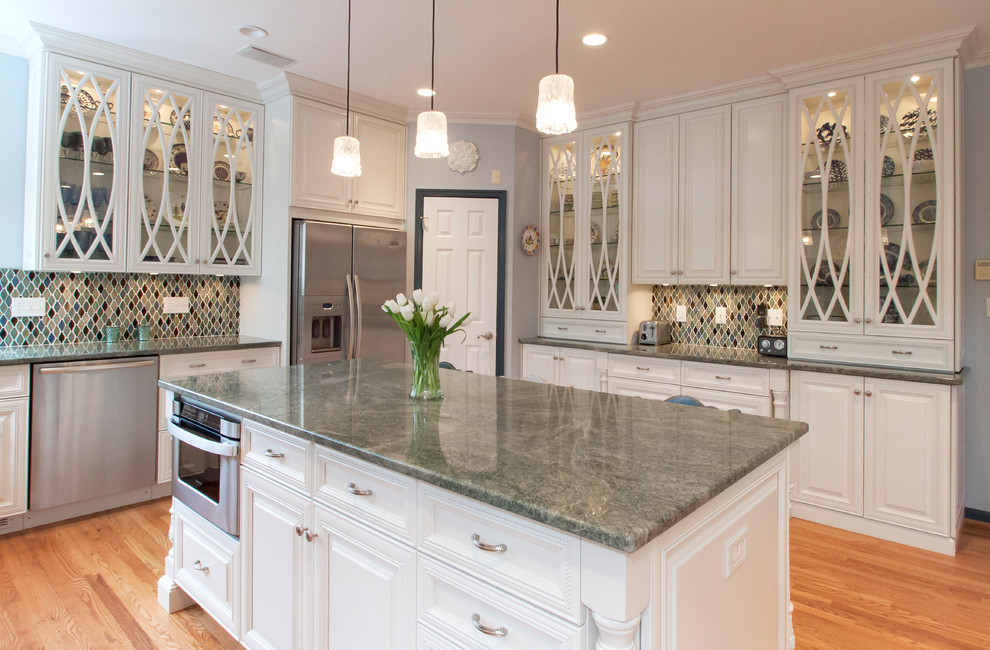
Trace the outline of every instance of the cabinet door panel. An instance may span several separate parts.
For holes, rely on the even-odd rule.
[[[28,397],[17,399],[0,401],[0,517],[22,513],[27,510],[28,464]]]
[[[352,211],[356,213],[400,219],[404,217],[405,185],[405,145],[406,133],[405,126],[372,117],[356,114],[353,118],[353,132],[360,142],[363,173],[352,181],[354,186]]]
[[[558,351],[561,358],[560,372],[557,383],[563,385],[581,389],[597,391],[601,391],[601,379],[600,362],[602,364],[601,353],[562,348]]]
[[[292,98],[292,134],[291,193],[290,202],[293,206],[342,211],[349,210],[350,180],[330,173],[334,138],[345,135],[346,115],[343,110],[301,98]]]
[[[680,283],[729,283],[728,261],[730,198],[730,107],[722,107],[687,114],[680,116],[680,171],[679,188],[680,222]]]
[[[632,282],[637,283],[661,283],[674,281],[678,267],[677,252],[678,190],[678,128],[679,121],[677,116],[635,124],[634,162],[632,252]]]
[[[546,240],[543,247],[544,281],[541,287],[541,299],[544,315],[572,316],[584,302],[577,292],[585,287],[577,282],[583,263],[579,258],[581,250],[580,243],[586,239],[577,233],[585,222],[577,217],[581,214],[581,206],[574,203],[583,197],[576,194],[578,169],[577,142],[573,139],[555,139],[543,144],[543,175],[545,186],[543,190],[543,230]]]
[[[558,353],[558,348],[535,345],[524,345],[522,352],[522,369],[521,378],[538,377],[549,383],[557,383]]]
[[[782,285],[786,283],[786,254],[787,244],[783,205],[784,201],[784,116],[786,97],[780,96],[733,105],[732,128],[733,137],[732,160],[731,281],[735,284],[769,284]]]
[[[950,387],[893,381],[867,380],[865,386],[867,394],[873,393],[866,401],[866,440],[864,461],[869,479],[865,487],[865,513],[867,517],[946,535],[953,533],[948,529],[950,496],[947,489],[950,469]]]
[[[791,419],[809,423],[809,432],[797,442],[795,474],[796,492],[791,496],[794,500],[859,515],[863,515],[863,378],[849,377],[792,371]]]

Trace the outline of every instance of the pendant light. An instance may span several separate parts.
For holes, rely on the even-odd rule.
[[[436,0],[433,0],[433,13],[431,55],[431,103],[430,110],[420,113],[417,120],[417,131],[414,155],[421,158],[440,158],[447,157],[449,152],[446,115],[442,112],[433,110],[434,106],[435,86],[435,34]]]
[[[350,87],[350,57],[351,35],[351,0],[348,0],[347,45],[347,81],[346,102],[345,135],[335,138],[331,168],[331,173],[345,177],[356,177],[361,175],[362,171],[360,157],[360,143],[356,138],[349,136],[349,109]]]
[[[559,74],[559,16],[560,0],[556,1],[555,68],[555,74],[546,76],[540,81],[537,114],[536,113],[537,128],[540,132],[553,135],[558,135],[573,132],[577,126],[574,99],[574,83],[572,78],[567,75]]]

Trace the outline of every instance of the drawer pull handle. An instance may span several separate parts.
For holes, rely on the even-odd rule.
[[[201,368],[206,367],[207,363],[197,363],[193,364],[189,364],[189,368]]]
[[[306,530],[309,530],[298,523],[296,526],[295,524],[294,530],[297,536],[301,537]]]
[[[209,575],[209,567],[202,564],[200,560],[196,560],[192,565],[195,570],[203,572]]]
[[[252,358],[253,359],[246,359],[242,360],[242,364],[249,364],[256,363],[257,360]]]
[[[482,542],[478,534],[472,534],[471,539],[473,545],[481,550],[488,552],[499,553],[507,551],[507,545],[503,544],[492,545]]]
[[[636,368],[637,370],[646,372],[650,371],[650,367],[646,367],[636,366]]]
[[[348,491],[352,494],[359,496],[371,496],[374,492],[371,490],[362,490],[358,488],[355,483],[350,483],[347,487]]]
[[[820,349],[825,350],[836,350],[839,348],[836,346],[831,346],[819,345]]]
[[[567,327],[563,327],[559,326],[556,328],[560,331],[567,331],[568,329]]]
[[[715,379],[725,381],[729,381],[731,380],[731,376],[721,376],[717,375],[716,374]]]
[[[595,329],[595,332],[598,333],[603,334],[607,332],[607,330],[603,329]]]
[[[283,458],[285,454],[282,452],[275,452],[273,449],[269,448],[264,450],[264,454],[266,457],[273,458]]]
[[[892,353],[896,355],[912,355],[913,353],[914,352],[910,351],[892,350]]]
[[[479,631],[489,636],[502,637],[507,636],[508,632],[505,627],[491,628],[484,625],[480,622],[480,614],[476,613],[472,617],[472,621],[475,628]]]

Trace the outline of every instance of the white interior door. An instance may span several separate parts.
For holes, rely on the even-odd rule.
[[[474,319],[465,329],[466,338],[458,334],[448,338],[440,359],[451,362],[456,368],[491,375],[495,375],[497,330],[498,200],[493,198],[425,197],[423,215],[423,250],[422,287],[425,292],[436,290],[442,304],[456,303],[456,317],[468,311]]]

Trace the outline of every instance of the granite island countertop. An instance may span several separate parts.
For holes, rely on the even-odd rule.
[[[435,402],[414,402],[407,397],[412,378],[411,365],[358,360],[233,372],[159,382],[164,388],[314,442],[624,552],[640,548],[808,432],[807,424],[450,370],[440,370],[445,399]]]
[[[18,346],[0,346],[0,366],[34,363],[79,361],[93,359],[191,353],[280,346],[280,342],[252,337],[234,335],[229,336],[180,337],[172,338],[156,338],[148,341],[126,340],[113,344],[97,341],[61,344]]]

